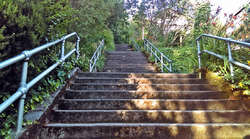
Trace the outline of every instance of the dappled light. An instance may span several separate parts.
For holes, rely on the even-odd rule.
[[[250,1],[243,3],[244,0],[225,2],[213,0],[74,0],[7,0],[0,4],[0,77],[0,122],[0,138],[18,138],[22,139],[31,138],[172,138],[180,139],[185,138],[195,139],[200,138],[208,139],[221,138],[250,138],[250,54]]]
[[[111,71],[93,73],[79,73],[69,87],[65,91],[62,97],[54,107],[49,118],[49,123],[43,125],[40,135],[45,137],[62,136],[66,138],[75,137],[80,137],[83,135],[88,138],[97,138],[101,137],[106,138],[167,138],[205,138],[209,139],[216,138],[242,138],[250,134],[249,128],[250,112],[243,109],[241,100],[229,100],[224,91],[217,91],[215,85],[210,85],[206,79],[199,79],[197,74],[154,73],[150,70],[144,69],[142,64],[134,63],[126,64],[126,66],[121,66],[120,62],[122,61],[126,63],[126,59],[133,59],[133,51],[130,51],[126,54],[127,49],[125,46],[117,51],[109,53],[109,57],[112,57],[112,61],[107,60],[104,69]],[[110,62],[115,61],[117,56],[118,61],[114,62],[115,66],[111,66]],[[127,71],[136,71],[138,66],[140,72],[131,73]],[[140,59],[146,63],[145,59],[139,58]],[[115,69],[117,72],[110,72]],[[121,61],[121,55],[124,56]],[[125,49],[126,51],[120,51]]]

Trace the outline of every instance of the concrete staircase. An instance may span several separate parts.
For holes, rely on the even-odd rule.
[[[228,100],[228,95],[224,92],[216,91],[213,86],[209,85],[205,79],[198,79],[196,74],[169,74],[157,73],[144,55],[140,52],[131,51],[128,45],[116,45],[116,51],[112,52],[107,52],[107,60],[104,69],[105,72],[93,73],[79,73],[75,80],[67,90],[65,94],[55,107],[48,120],[48,124],[44,124],[39,138],[140,138],[215,138],[246,138],[250,133],[250,112],[243,109],[241,101],[237,100]]]

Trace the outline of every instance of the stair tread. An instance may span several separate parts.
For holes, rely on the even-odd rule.
[[[84,126],[116,126],[137,126],[135,127],[142,126],[168,126],[172,125],[181,126],[190,126],[194,125],[201,126],[233,126],[240,126],[245,125],[250,126],[250,123],[193,123],[195,124],[189,123],[50,123],[43,126],[50,127],[67,127]]]
[[[199,99],[63,99],[61,100],[68,101],[134,101],[132,100],[139,101],[137,100],[144,101],[184,101],[188,102],[195,101],[206,101],[204,102],[208,101],[206,102],[213,101],[228,101],[232,102],[239,101],[241,100],[237,100],[221,99],[204,99],[206,100],[202,99],[201,100]]]
[[[205,91],[173,91],[157,90],[151,90],[147,91],[139,90],[72,90],[68,89],[67,91],[74,92],[153,92],[168,93],[170,92],[173,93],[171,92],[176,93],[200,93],[198,92],[204,93],[219,92],[226,92],[224,91],[209,91],[211,90]]]
[[[54,112],[67,112],[71,113],[80,112],[189,112],[194,113],[209,112],[227,113],[243,112],[250,113],[250,111],[244,110],[54,110]]]
[[[125,80],[132,79],[141,79],[154,80],[152,79],[157,80],[163,80],[161,79],[168,80],[195,80],[206,81],[206,79],[191,78],[145,78],[137,77],[139,78],[134,77],[130,78],[116,78],[102,77],[76,77],[76,79],[121,79]]]
[[[165,86],[173,85],[177,85],[181,86],[188,85],[200,86],[205,85],[210,85],[208,84],[153,84],[155,83],[151,84],[134,84],[120,83],[71,83],[74,85],[129,85],[127,86],[132,85],[167,85]]]
[[[127,72],[121,73],[114,73],[100,72],[94,72],[96,73],[90,72],[81,72],[78,74],[100,74],[98,75],[105,74],[132,74],[130,73],[125,73]],[[158,75],[198,75],[196,74],[188,74],[182,73],[184,74],[172,73],[151,73],[149,74]],[[141,74],[139,73],[134,73],[137,74]],[[143,72],[142,74],[144,74]]]

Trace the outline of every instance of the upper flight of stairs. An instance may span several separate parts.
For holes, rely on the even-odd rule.
[[[152,73],[156,72],[154,67],[149,62],[147,58],[140,52],[132,51],[132,49],[127,45],[118,44],[117,46],[116,44],[116,51],[110,51],[106,52],[106,60],[107,58],[103,72],[121,72],[140,73]]]
[[[147,60],[141,52],[135,52],[130,49],[128,45],[116,45],[116,51],[112,52],[107,52],[107,60],[104,68],[104,72],[92,73],[78,73],[75,80],[67,90],[64,95],[54,107],[52,114],[48,119],[47,123],[43,125],[39,138],[47,139],[48,138],[182,138],[243,138],[250,134],[250,112],[243,109],[242,104],[240,100],[228,100],[228,95],[224,92],[216,91],[214,86],[209,85],[205,79],[198,79],[196,74],[172,74],[156,73],[155,69]]]

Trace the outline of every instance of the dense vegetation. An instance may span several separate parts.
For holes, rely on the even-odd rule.
[[[36,105],[43,102],[45,97],[49,97],[51,92],[55,90],[66,81],[71,70],[75,67],[79,67],[83,71],[88,71],[88,62],[102,38],[104,38],[105,42],[106,50],[114,50],[114,36],[116,42],[126,43],[128,36],[129,31],[126,22],[127,15],[122,3],[120,0],[96,0],[92,1],[86,0],[1,0],[0,5],[0,62],[4,61],[21,53],[25,50],[29,50],[58,39],[72,32],[77,32],[81,39],[80,44],[80,59],[75,62],[75,55],[71,56],[64,64],[63,68],[57,68],[28,91],[25,103],[25,114],[29,109],[34,109]],[[61,43],[57,45],[32,56],[29,61],[28,78],[27,83],[54,63],[59,60]],[[11,96],[19,87],[22,66],[22,62],[19,62],[0,71],[0,79],[0,102],[1,103]],[[0,138],[10,138],[9,135],[14,127],[16,126],[17,114],[17,101],[5,110],[0,116],[1,125],[0,126]],[[76,38],[72,37],[65,42],[66,50],[65,54],[75,47]],[[105,58],[103,55],[97,63],[97,69],[101,69],[104,62]],[[120,11],[117,11],[118,6]]]
[[[228,38],[229,37],[236,40],[249,42],[250,17],[248,13],[249,6],[247,3],[241,15],[234,15],[230,13],[222,13],[220,5],[213,13],[211,9],[212,4],[208,1],[204,1],[198,3],[194,3],[188,0],[176,1],[160,1],[154,2],[150,0],[144,0],[139,4],[132,0],[126,5],[130,6],[134,5],[133,10],[137,6],[139,11],[133,16],[133,20],[130,24],[131,29],[133,32],[133,37],[141,47],[144,45],[143,36],[149,40],[155,46],[165,54],[168,58],[172,60],[173,67],[172,68],[174,73],[190,73],[197,72],[198,67],[197,46],[195,39],[204,33]],[[240,98],[245,97],[242,95],[250,95],[249,86],[250,88],[249,71],[234,65],[234,77],[231,77],[228,59],[228,55],[227,44],[223,41],[221,41],[210,38],[203,37],[200,41],[201,46],[201,50],[208,50],[226,57],[223,59],[217,59],[216,57],[206,54],[202,54],[202,67],[212,71],[229,83],[231,83],[231,92],[238,91],[242,93],[231,93],[235,95],[231,98]],[[249,50],[250,49],[231,43],[233,59],[247,65],[250,65],[249,57],[250,59]],[[222,24],[217,16],[221,14],[226,18],[226,23]],[[154,61],[154,57],[149,57],[150,60]],[[182,21],[182,24],[178,25],[178,21]],[[228,31],[233,29],[233,32]]]
[[[45,97],[49,97],[52,92],[65,82],[68,77],[70,71],[75,67],[79,67],[83,71],[88,71],[89,61],[97,47],[101,39],[105,39],[106,50],[114,50],[114,43],[131,43],[130,39],[133,38],[140,46],[144,45],[143,38],[147,39],[170,59],[172,60],[172,68],[174,73],[190,73],[197,72],[198,66],[196,38],[204,33],[225,37],[229,37],[237,40],[249,42],[250,18],[248,11],[249,6],[245,5],[245,10],[241,16],[236,16],[226,13],[221,13],[221,7],[218,7],[214,14],[211,10],[211,5],[209,1],[203,0],[199,3],[194,3],[189,0],[140,0],[126,0],[126,4],[119,0],[95,0],[91,1],[87,0],[1,0],[0,5],[0,62],[17,55],[25,50],[29,50],[58,39],[72,32],[77,32],[81,39],[80,44],[80,58],[77,62],[74,55],[69,58],[64,64],[63,68],[58,68],[52,72],[29,90],[25,104],[25,114],[29,109],[34,109],[36,105],[43,102]],[[202,67],[206,68],[216,73],[230,83],[235,82],[231,85],[233,91],[241,90],[240,96],[245,95],[250,95],[249,89],[250,85],[249,76],[249,71],[238,67],[234,65],[234,77],[231,78],[229,64],[227,58],[227,45],[225,42],[207,38],[201,38],[201,50],[205,49],[216,53],[225,56],[224,60],[219,59],[207,54],[202,54]],[[20,62],[0,71],[0,104],[11,96],[17,90],[20,81],[22,62]],[[31,57],[29,63],[28,82],[54,63],[59,60],[60,49],[61,43]],[[17,109],[17,102],[6,109],[0,116],[1,125],[0,126],[0,138],[8,138],[12,130],[16,125]],[[233,56],[234,60],[250,65],[249,57],[249,50],[238,45],[232,44]],[[75,38],[72,38],[66,41],[66,53],[75,47]],[[96,65],[98,70],[101,70],[104,63],[105,57],[102,55]],[[226,24],[222,24],[218,19],[218,14],[224,14],[227,19]],[[233,29],[233,33],[228,33],[228,29]],[[154,61],[154,56],[148,59]],[[133,19],[128,21],[129,16]],[[25,120],[23,124],[28,124]]]

